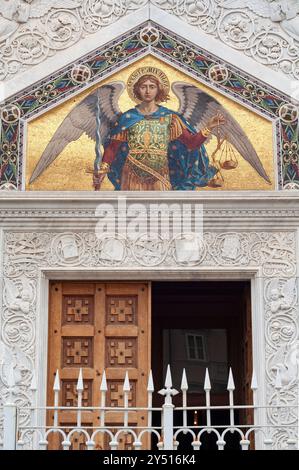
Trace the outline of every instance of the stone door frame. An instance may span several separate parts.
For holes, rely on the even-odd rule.
[[[294,378],[298,372],[298,365],[296,361],[298,334],[298,306],[296,273],[298,264],[298,233],[294,228],[287,231],[259,230],[214,231],[204,232],[204,244],[195,260],[183,262],[177,256],[175,243],[162,244],[160,252],[152,258],[148,257],[146,240],[142,237],[135,243],[123,237],[116,242],[123,245],[123,255],[116,259],[107,259],[104,242],[100,242],[91,229],[61,230],[65,225],[60,222],[58,227],[38,232],[36,223],[24,233],[12,227],[2,232],[2,273],[3,297],[1,319],[1,345],[8,357],[14,355],[17,360],[12,368],[16,383],[12,393],[20,406],[31,406],[33,397],[30,387],[33,372],[37,380],[37,406],[44,406],[46,402],[47,376],[48,311],[48,292],[50,280],[94,280],[118,281],[163,280],[250,280],[251,284],[253,348],[253,365],[258,381],[257,399],[259,404],[276,404],[277,389],[275,385],[277,368],[281,367],[282,358],[284,365],[280,397],[287,406],[297,404],[297,390]],[[274,413],[258,411],[258,423],[273,425],[278,421]],[[288,439],[286,427],[274,433],[272,437],[278,448],[282,448]],[[7,378],[1,369],[0,396],[4,402],[9,393]],[[74,244],[70,259],[64,257],[62,247],[67,237]],[[295,428],[297,418],[290,410],[283,418],[283,424]],[[22,423],[29,423],[29,416],[23,415]],[[226,251],[227,243],[232,250],[232,255]]]

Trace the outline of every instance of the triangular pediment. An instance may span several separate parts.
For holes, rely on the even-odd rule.
[[[33,82],[46,76],[109,41],[116,38],[146,21],[151,20],[204,47],[211,52],[217,52],[222,57],[245,71],[253,71],[259,77],[263,76],[264,81],[287,93],[297,96],[294,82],[298,81],[299,19],[299,9],[297,0],[272,1],[268,0],[208,0],[197,1],[189,0],[183,2],[179,0],[123,0],[119,2],[102,0],[54,0],[47,2],[40,0],[7,0],[0,3],[0,58],[1,64],[0,79],[4,85],[0,90],[1,98],[5,98]]]
[[[31,157],[27,153],[27,131],[31,126],[31,121],[68,100],[75,98],[78,94],[89,90],[119,73],[125,68],[146,56],[153,57],[192,80],[197,82],[229,100],[230,102],[247,109],[258,118],[262,116],[271,126],[274,145],[269,144],[268,157],[272,163],[271,188],[295,188],[298,183],[299,173],[293,161],[285,159],[292,151],[296,152],[294,144],[298,115],[298,109],[290,103],[287,96],[248,73],[233,66],[221,56],[214,54],[152,21],[147,21],[99,48],[62,68],[30,86],[10,98],[2,109],[2,119],[3,123],[2,140],[11,153],[2,171],[2,189],[25,188],[25,160]]]

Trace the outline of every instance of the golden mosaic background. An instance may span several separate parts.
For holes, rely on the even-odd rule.
[[[238,167],[233,170],[222,170],[224,185],[216,190],[269,190],[275,188],[274,178],[273,149],[273,134],[272,123],[195,80],[178,70],[152,56],[147,56],[80,94],[32,121],[28,123],[26,174],[26,190],[93,190],[92,181],[92,170],[95,157],[95,143],[85,135],[78,140],[69,144],[59,156],[41,176],[29,186],[30,177],[47,144],[63,120],[76,104],[97,87],[115,80],[121,80],[126,83],[129,76],[136,68],[151,65],[162,69],[167,75],[171,83],[175,81],[184,81],[197,86],[217,99],[232,115],[239,123],[254,146],[272,183],[271,185],[264,181],[244,159],[238,155]],[[119,101],[121,111],[124,112],[135,105],[125,91]],[[174,110],[178,110],[179,103],[174,94],[170,93],[170,100],[164,105]],[[212,155],[216,147],[216,138],[213,138],[206,146],[208,155]],[[106,177],[102,185],[102,190],[114,190],[113,186]],[[197,190],[215,190],[214,188],[205,187]]]

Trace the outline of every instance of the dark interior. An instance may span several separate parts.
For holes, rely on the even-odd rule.
[[[234,404],[244,404],[249,401],[250,389],[249,379],[251,371],[251,327],[248,332],[248,326],[251,322],[250,313],[250,281],[204,282],[193,282],[152,282],[152,367],[156,390],[163,388],[167,364],[172,367],[173,386],[179,390],[183,367],[185,367],[189,386],[188,401],[189,406],[205,405],[205,393],[203,388],[205,368],[209,368],[211,383],[211,405],[228,405],[227,383],[229,367],[232,368],[235,383]],[[229,424],[229,414],[225,411],[212,411],[212,424]],[[192,411],[188,417],[188,423],[205,422],[205,412],[199,410],[196,414]],[[215,437],[206,434],[202,448],[215,449]],[[237,436],[230,433],[226,449],[237,448]],[[235,411],[235,422],[245,424],[246,416]],[[164,400],[156,393],[154,406],[161,406]],[[181,393],[172,400],[177,406],[181,406]],[[187,436],[180,440],[180,450],[187,441],[191,437]],[[176,421],[179,426],[182,421],[177,412]]]

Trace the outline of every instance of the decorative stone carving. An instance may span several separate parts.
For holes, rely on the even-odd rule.
[[[290,387],[298,384],[299,364],[299,353],[298,346],[295,342],[289,349],[286,345],[281,346],[276,353],[272,358],[271,363],[273,363],[270,370],[279,371],[282,387]]]
[[[222,257],[231,260],[236,260],[241,251],[241,246],[239,236],[236,234],[232,235],[226,235],[223,241],[222,252]]]
[[[153,239],[145,236],[138,237],[134,242],[122,236],[122,241],[125,247],[124,255],[117,260],[106,258],[104,267],[119,267],[130,269],[147,270],[160,268],[173,270],[196,266],[216,271],[218,267],[234,269],[250,268],[259,270],[264,293],[262,314],[264,320],[266,368],[266,402],[276,404],[278,399],[287,405],[298,404],[298,392],[293,379],[298,375],[298,320],[297,316],[298,302],[296,279],[296,232],[227,232],[221,233],[205,232],[203,236],[202,249],[197,259],[185,257],[183,261],[174,255],[178,247],[177,237],[167,240],[160,238]],[[36,350],[36,323],[38,314],[36,300],[36,295],[40,280],[40,270],[50,267],[74,268],[79,266],[99,269],[104,265],[100,255],[103,249],[102,240],[91,233],[30,233],[10,232],[5,234],[3,250],[4,256],[3,263],[4,283],[1,331],[4,344],[4,354],[13,365],[14,381],[19,384],[15,394],[16,402],[26,404],[30,402],[30,380],[33,362],[40,352]],[[132,324],[135,320],[134,305],[129,298],[121,299],[111,297],[106,314],[112,323],[118,322]],[[134,345],[131,340],[119,340],[112,339],[110,358],[112,362],[121,360],[130,361],[134,356],[130,351]],[[268,417],[269,424],[277,424],[279,420],[295,428],[296,418],[291,408],[277,416],[277,410],[273,407],[273,412],[269,412]],[[88,355],[89,344],[74,344],[66,345],[66,361],[71,356],[75,357],[78,346],[82,353],[80,359],[82,366]],[[56,248],[64,238],[75,241],[79,257],[65,257],[64,251]],[[112,403],[120,405],[123,398],[122,387],[124,383],[109,383],[109,395]],[[283,448],[290,432],[286,428],[273,432],[272,437],[277,448]],[[64,390],[65,402],[74,403],[73,391],[74,385],[65,383]],[[2,398],[8,395],[7,376],[7,368],[0,383],[0,394]],[[276,389],[276,381],[278,369],[281,377],[281,390]],[[90,392],[86,391],[86,403],[91,403]],[[135,384],[132,386],[132,404],[135,396]],[[30,418],[23,416],[23,422]],[[19,371],[20,365],[26,370]],[[85,307],[81,301],[80,309]],[[81,317],[86,316],[82,310]]]
[[[296,78],[299,76],[298,50],[299,46],[299,9],[297,0],[185,0],[116,0],[0,0],[0,79],[4,80],[54,55],[59,51],[69,48],[85,37],[114,22],[129,13],[151,3],[202,29],[205,33],[213,35],[219,40],[253,58],[257,61]],[[154,44],[157,39],[155,31],[147,28],[143,35]]]
[[[174,243],[175,248],[174,253],[175,259],[178,265],[186,265],[197,264],[204,257],[205,251],[205,246],[202,239],[194,234],[185,234],[175,238]]]
[[[28,407],[19,413],[18,418],[20,425],[25,425],[30,423],[30,411],[28,408],[30,406],[32,397],[31,396],[30,385],[32,377],[33,367],[32,362],[32,357],[26,353],[19,347],[15,345],[13,341],[6,344],[4,341],[0,340],[0,403],[2,404],[6,401],[14,401],[19,407]],[[15,326],[22,328],[22,324]],[[2,422],[2,417],[1,415],[0,420]]]
[[[248,264],[249,260],[248,256],[250,255],[248,250],[250,242],[248,238],[245,236],[240,237],[240,234],[236,233],[219,234],[215,241],[215,245],[213,251],[215,257],[221,265],[244,265]]]
[[[28,376],[26,380],[28,373],[32,371],[32,363],[30,359],[17,347],[10,347],[6,345],[3,341],[0,341],[0,356],[1,360],[0,375],[0,379],[3,385],[13,390],[13,394],[17,394],[17,388],[22,385],[24,385],[24,381],[28,383]]]
[[[299,6],[297,0],[223,0],[219,3],[225,8],[247,8],[256,14],[263,18],[269,18],[274,22],[280,23],[283,30],[295,39],[299,41],[299,18],[296,17],[299,13]]]
[[[11,311],[16,312],[20,311],[25,314],[28,314],[30,310],[30,306],[34,299],[35,290],[32,282],[27,279],[16,281],[11,280],[7,279],[5,286],[5,290],[4,294],[6,299],[8,309]]]
[[[270,292],[268,296],[269,298],[269,303],[272,313],[274,314],[282,310],[287,310],[291,308],[296,300],[295,295],[296,278],[294,278],[284,282],[280,282],[279,279],[273,279],[269,284],[268,289]]]
[[[165,260],[168,250],[169,245],[167,240],[162,239],[162,237],[149,234],[145,233],[137,237],[133,244],[133,248],[131,251],[131,253],[138,264],[142,264],[144,266],[156,266],[161,264]]]
[[[124,241],[120,238],[109,237],[105,237],[102,241],[101,252],[100,257],[102,261],[107,262],[121,262],[125,258],[126,252],[126,247]]]
[[[188,0],[184,1],[178,0],[150,0],[154,5],[175,15],[192,25],[196,26],[208,34],[212,35],[222,42],[256,60],[256,61],[297,79],[299,78],[299,62],[298,58],[299,48],[299,6],[297,0]]]
[[[114,22],[128,13],[138,9],[146,4],[148,0],[0,0],[0,80],[7,79],[31,66],[38,64],[59,51],[69,48],[83,38]]]
[[[75,265],[88,264],[90,254],[87,246],[84,239],[82,239],[80,235],[76,234],[68,233],[63,233],[65,234],[60,234],[53,238],[50,246],[50,250],[47,254],[47,258],[50,265],[56,265],[58,261],[62,265]]]

